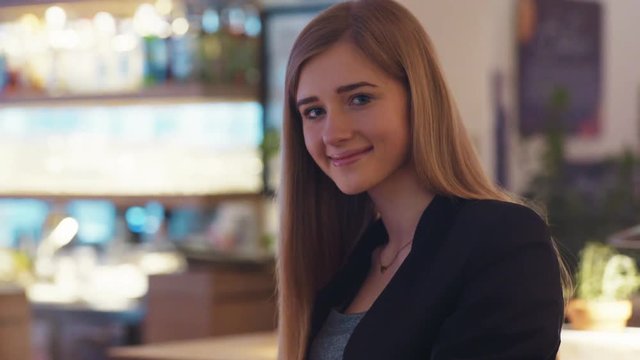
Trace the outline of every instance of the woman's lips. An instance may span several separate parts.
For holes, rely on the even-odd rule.
[[[373,149],[373,146],[358,150],[349,151],[334,155],[330,156],[329,157],[332,165],[338,167],[346,166],[355,163],[363,157]]]

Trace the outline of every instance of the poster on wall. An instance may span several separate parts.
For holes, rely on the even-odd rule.
[[[564,130],[567,135],[575,137],[590,138],[597,136],[601,128],[602,84],[602,15],[601,4],[581,1],[520,0],[518,4],[518,20],[517,37],[518,67],[519,129],[523,136],[545,133],[552,128]]]

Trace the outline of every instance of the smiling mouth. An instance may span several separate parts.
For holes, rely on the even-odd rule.
[[[332,165],[338,167],[346,166],[355,163],[363,157],[368,153],[373,150],[373,146],[371,146],[366,148],[354,151],[350,151],[336,155],[328,156]]]

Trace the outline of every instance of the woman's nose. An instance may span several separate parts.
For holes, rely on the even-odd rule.
[[[353,128],[348,117],[340,111],[334,111],[326,115],[325,119],[322,137],[325,144],[334,144],[342,142],[349,139],[353,136]]]

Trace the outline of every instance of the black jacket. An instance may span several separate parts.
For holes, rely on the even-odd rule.
[[[417,227],[411,251],[394,276],[355,329],[345,349],[344,360],[365,359],[419,359],[446,360],[461,359],[474,360],[487,359],[540,360],[555,359],[560,342],[560,331],[563,319],[563,303],[559,269],[546,224],[536,213],[524,206],[492,200],[473,200],[436,196],[422,214]],[[309,345],[321,328],[331,307],[347,304],[354,298],[370,268],[372,250],[387,241],[386,229],[380,220],[371,225],[355,247],[346,264],[326,287],[318,293],[314,306]]]

